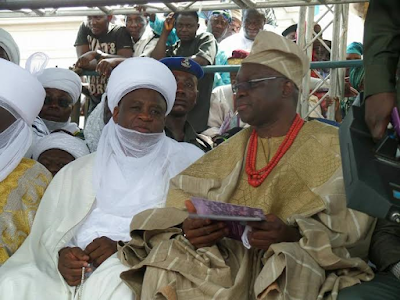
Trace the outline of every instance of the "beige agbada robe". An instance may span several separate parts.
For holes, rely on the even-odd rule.
[[[375,220],[367,215],[346,208],[337,128],[314,121],[305,124],[292,146],[260,187],[254,188],[247,183],[247,176],[244,170],[246,150],[252,129],[246,129],[204,156],[179,175],[172,179],[166,208],[146,211],[134,217],[131,226],[131,242],[119,250],[119,258],[132,269],[122,273],[121,277],[141,299],[332,299],[336,299],[339,289],[373,279],[373,272],[362,258],[366,258]],[[184,201],[193,195],[219,201],[262,208],[264,212],[275,214],[292,226],[298,226],[302,237],[299,242],[273,244],[268,251],[255,249],[247,250],[240,242],[225,238],[215,246],[196,250],[183,236],[180,225],[188,215],[184,210]],[[257,168],[264,166],[268,157],[272,158],[284,138],[260,139],[257,158]]]

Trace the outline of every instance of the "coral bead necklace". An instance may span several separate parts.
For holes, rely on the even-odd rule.
[[[255,129],[251,134],[247,153],[245,170],[248,175],[248,182],[251,186],[256,187],[260,186],[267,177],[278,163],[280,160],[289,149],[293,143],[304,123],[304,120],[297,114],[284,140],[271,160],[266,166],[259,170],[256,170],[256,160],[258,144],[258,135]]]

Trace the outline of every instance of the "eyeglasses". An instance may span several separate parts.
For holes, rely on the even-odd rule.
[[[254,79],[247,81],[239,83],[233,84],[232,86],[232,90],[234,94],[238,93],[239,89],[246,90],[248,90],[252,88],[257,84],[264,81],[277,79],[280,78],[285,78],[282,76],[275,76],[273,77],[268,77],[256,79]]]
[[[58,106],[64,108],[69,108],[67,107],[72,106],[72,101],[66,98],[55,99],[51,97],[47,96],[46,96],[44,101],[44,105],[50,105],[54,102],[58,104]]]

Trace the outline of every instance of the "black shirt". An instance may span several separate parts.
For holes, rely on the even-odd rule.
[[[191,125],[188,121],[186,121],[184,127],[184,140],[182,141],[177,141],[180,142],[186,142],[194,145],[200,149],[205,152],[212,150],[211,146],[205,141],[200,138],[196,133],[192,126]],[[165,132],[167,136],[173,139],[174,139],[173,133],[166,127],[165,128]]]
[[[100,36],[95,36],[90,29],[85,23],[82,23],[79,29],[76,40],[74,46],[88,45],[91,52],[92,51],[101,50],[102,52],[113,55],[117,55],[118,50],[123,49],[132,49],[133,47],[131,37],[126,29],[127,28],[112,24],[109,25],[109,29],[107,33]],[[91,94],[97,96],[103,94],[105,91],[108,79],[107,77],[103,76],[89,76],[90,85],[89,89]]]

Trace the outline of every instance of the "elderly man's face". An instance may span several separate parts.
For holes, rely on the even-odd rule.
[[[4,132],[7,129],[16,121],[16,119],[9,111],[4,108],[0,107],[0,133]]]
[[[161,94],[156,91],[149,89],[138,89],[129,93],[122,98],[118,106],[114,109],[113,116],[114,122],[125,128],[144,133],[159,133],[163,132],[165,124],[166,102]]]
[[[253,84],[251,88],[247,89],[244,87],[239,89],[235,96],[236,102],[236,107],[242,121],[253,126],[260,126],[272,120],[275,116],[283,107],[282,98],[283,82],[283,78],[278,78],[276,79],[268,80]],[[236,78],[236,84],[244,83],[250,80],[259,79],[269,77],[282,76],[281,74],[268,67],[259,64],[249,63],[244,63],[241,67]]]
[[[229,24],[227,20],[221,15],[214,15],[210,18],[209,23],[210,28],[211,26],[211,32],[214,36],[217,41],[221,41],[222,37],[223,38],[227,31],[229,27]]]
[[[131,36],[136,43],[142,36],[146,29],[147,24],[147,20],[143,15],[137,14],[131,14],[133,15],[128,15],[126,19],[126,27]]]
[[[197,78],[192,74],[185,72],[175,70],[171,72],[174,74],[177,84],[177,89],[175,101],[171,114],[173,116],[183,116],[188,114],[194,107],[196,103],[197,95]]]
[[[99,36],[107,33],[108,29],[109,21],[111,20],[111,16],[88,16],[87,19],[88,26],[94,35]]]
[[[39,115],[43,119],[56,122],[67,122],[71,115],[73,106],[73,101],[70,95],[66,92],[58,89],[52,88],[45,88],[46,94],[43,107]]]
[[[265,24],[265,16],[264,16],[256,11],[250,11],[246,13],[243,23],[244,33],[245,37],[251,40],[254,40],[257,35],[263,28]]]
[[[39,156],[38,161],[40,163],[49,170],[52,174],[54,176],[66,165],[75,160],[74,156],[63,150],[59,149],[49,149],[44,152]]]
[[[5,50],[1,47],[0,48],[0,58],[2,59],[6,59],[4,60],[10,61],[10,59],[7,54]]]

